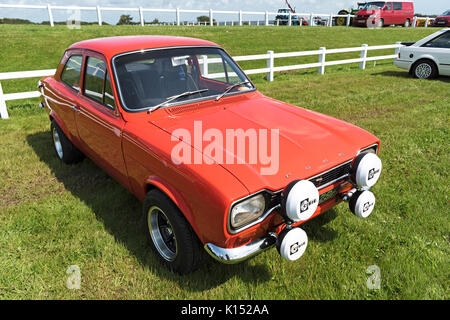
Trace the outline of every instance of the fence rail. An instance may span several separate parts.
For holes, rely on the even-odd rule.
[[[359,69],[366,69],[366,63],[370,61],[374,61],[392,59],[396,58],[398,54],[398,49],[403,46],[398,41],[396,44],[388,45],[369,46],[365,43],[361,47],[330,49],[322,47],[318,50],[294,52],[276,53],[270,50],[266,54],[262,54],[242,56],[237,56],[233,58],[236,61],[243,61],[266,60],[266,68],[244,70],[246,74],[266,74],[267,81],[274,81],[274,72],[288,71],[311,68],[317,68],[319,74],[324,74],[327,66],[341,65],[344,64],[359,63]],[[6,101],[40,97],[40,92],[38,91],[11,93],[4,94],[0,82],[0,115],[2,119],[8,118],[8,114],[6,105]],[[53,75],[57,69],[42,70],[0,73],[0,81],[6,80],[43,77]],[[275,59],[310,56],[314,56],[318,55],[318,62],[314,63],[281,66],[275,67]],[[358,58],[340,60],[326,61],[326,57],[331,54],[349,53],[350,52],[360,52],[360,57]],[[369,57],[367,55],[368,51],[383,50],[389,49],[395,49],[395,54]],[[207,59],[203,58],[198,61],[204,69],[208,70],[208,64],[217,63],[216,59]],[[220,77],[222,74],[208,75]]]
[[[50,26],[54,27],[55,23],[53,15],[54,10],[67,10],[94,11],[97,15],[97,23],[101,26],[103,21],[102,16],[102,12],[112,11],[127,12],[139,12],[140,26],[145,26],[144,12],[163,13],[174,13],[174,20],[173,25],[183,25],[181,18],[181,13],[194,13],[205,14],[209,16],[209,23],[204,23],[213,26],[215,15],[220,14],[234,15],[237,19],[236,25],[244,25],[244,15],[263,16],[262,25],[279,25],[280,21],[291,27],[294,23],[294,16],[298,17],[301,25],[304,20],[310,21],[307,25],[312,26],[319,25],[313,21],[317,17],[324,18],[319,24],[332,27],[334,18],[342,17],[347,18],[346,23],[346,27],[350,26],[350,19],[356,15],[342,15],[330,13],[282,13],[266,11],[243,11],[203,9],[204,10],[188,9],[182,9],[178,8],[174,9],[150,8],[136,7],[111,7],[89,6],[61,6],[46,4],[48,5],[30,5],[8,4],[0,4],[0,8],[19,9],[35,9],[46,10],[49,20]],[[411,27],[421,26],[420,21],[424,20],[424,27],[428,27],[435,18],[425,17],[415,17]],[[272,24],[269,17],[279,15],[287,17],[284,19],[272,20]],[[231,26],[235,25],[233,20],[231,20]],[[258,20],[256,25],[260,25]],[[227,25],[227,20],[224,24]],[[199,22],[198,25],[203,24]]]

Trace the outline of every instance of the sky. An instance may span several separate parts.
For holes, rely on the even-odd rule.
[[[130,7],[137,7],[171,9],[177,8],[184,9],[203,9],[257,11],[267,11],[276,12],[277,9],[285,7],[284,0],[171,0],[80,0],[72,2],[61,0],[0,0],[0,4],[22,4],[45,5],[48,3],[54,5],[66,6],[71,4],[81,6]],[[358,1],[344,0],[291,0],[290,2],[297,12],[307,13],[311,12],[324,14],[335,13],[344,8],[351,8]],[[37,22],[48,19],[47,11],[43,9],[10,9],[0,8],[0,17],[28,19]],[[450,8],[450,0],[415,0],[415,12],[426,14],[439,14]],[[146,22],[151,22],[155,17],[162,21],[174,21],[176,15],[172,13],[158,14],[146,12],[145,15]],[[102,15],[103,20],[109,23],[116,23],[120,16],[121,12],[104,12]],[[55,21],[66,21],[71,14],[65,10],[56,10],[53,14]],[[86,21],[96,21],[96,13],[92,11],[81,11],[81,20]],[[217,15],[213,17],[219,21],[229,20],[238,20],[238,17],[233,15]],[[181,16],[181,21],[188,20],[194,21],[199,14],[190,14],[184,13]],[[138,13],[126,12],[133,17],[133,21],[139,21]],[[256,20],[258,16],[244,16],[244,20]],[[259,20],[264,20],[263,16],[259,16]]]

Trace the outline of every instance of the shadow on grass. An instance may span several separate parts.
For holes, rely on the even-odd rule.
[[[405,71],[382,71],[384,72],[372,73],[372,75],[377,76],[397,77],[400,78],[409,78],[412,80],[416,81],[420,81],[420,80],[415,78]],[[440,76],[430,81],[440,81],[448,83],[450,83],[450,77],[448,77]]]
[[[48,165],[57,180],[64,184],[65,188],[91,208],[97,219],[103,223],[107,232],[114,236],[116,242],[123,244],[139,261],[148,270],[169,281],[178,283],[180,287],[192,291],[199,292],[219,286],[232,278],[237,277],[246,283],[265,282],[271,280],[272,276],[268,266],[264,264],[255,265],[246,261],[236,265],[225,265],[217,262],[205,254],[200,269],[191,274],[180,276],[169,271],[161,264],[148,245],[142,221],[141,210],[141,203],[123,187],[111,178],[90,160],[86,159],[75,165],[66,165],[60,162],[56,157],[49,132],[40,132],[27,136],[27,141],[42,162]],[[338,215],[332,210],[305,224],[305,229],[314,241],[329,241],[336,237],[336,231],[326,229],[322,226],[333,219]]]

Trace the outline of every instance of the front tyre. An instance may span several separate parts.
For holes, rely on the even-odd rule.
[[[54,149],[58,158],[63,162],[67,164],[71,164],[76,163],[82,160],[84,156],[72,143],[67,137],[61,129],[55,120],[51,120],[51,132]]]
[[[157,255],[159,259],[166,267],[175,272],[181,274],[186,274],[191,272],[198,268],[199,262],[201,259],[201,248],[198,239],[189,224],[180,211],[170,199],[159,190],[152,190],[147,193],[143,206],[143,213],[145,220],[146,232],[148,240],[152,249]]]

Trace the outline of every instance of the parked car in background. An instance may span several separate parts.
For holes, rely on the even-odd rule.
[[[288,25],[289,23],[289,13],[292,12],[290,9],[286,9],[282,8],[283,9],[278,9],[278,14],[275,18],[275,24],[282,25]],[[300,25],[307,26],[308,24],[308,18],[304,17],[300,17],[295,14],[291,14],[291,21],[292,25]]]
[[[408,70],[410,74],[417,78],[429,79],[434,78],[440,75],[450,76],[450,28],[443,29],[415,43],[409,43],[405,46],[399,49],[398,57],[395,59],[394,63],[397,67]]]
[[[299,226],[347,199],[351,211],[360,218],[369,217],[375,205],[375,195],[369,190],[380,177],[382,166],[378,157],[380,142],[374,135],[349,123],[267,97],[260,93],[242,70],[224,49],[212,42],[192,38],[157,36],[129,36],[87,40],[73,44],[66,50],[54,75],[40,79],[41,103],[49,115],[52,141],[56,156],[64,163],[74,163],[86,156],[90,158],[139,199],[143,202],[143,222],[150,245],[163,264],[180,274],[190,272],[200,264],[202,247],[214,258],[223,263],[237,263],[275,245],[281,256],[290,261],[300,258],[307,246],[307,235]]]
[[[356,15],[359,11],[363,9],[367,2],[357,2],[357,4],[355,8],[345,9],[340,10],[337,15]],[[346,26],[347,24],[347,17],[337,17],[335,20],[335,25],[340,26]],[[350,20],[349,25],[353,24],[353,17],[351,17]]]
[[[374,27],[380,27],[392,25],[402,25],[406,27],[410,27],[414,16],[414,6],[413,2],[387,1],[376,1],[372,2],[367,2],[363,9],[358,12],[353,22],[353,26]]]
[[[450,10],[447,10],[441,15],[437,17],[436,18],[432,26],[437,27],[450,27]]]

